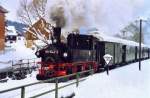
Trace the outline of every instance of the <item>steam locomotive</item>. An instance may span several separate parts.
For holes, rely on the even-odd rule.
[[[81,34],[70,34],[68,35],[66,43],[62,42],[60,37],[61,33],[61,29],[60,27],[59,27],[52,28],[54,32],[52,38],[52,44],[50,44],[39,50],[35,53],[37,57],[41,58],[41,62],[39,63],[41,66],[37,75],[37,79],[40,80],[47,79],[49,78],[63,76],[78,72],[85,71],[85,70],[94,69],[94,72],[98,72],[103,69],[105,69],[105,62],[103,58],[104,54],[109,54],[113,56],[113,60],[110,63],[110,68],[113,68],[119,65],[135,62],[139,60],[139,49],[137,43],[133,42],[127,41],[126,40],[122,42],[121,41],[107,40],[101,40],[97,34],[99,33],[97,32],[93,33],[93,35],[91,34],[85,34],[87,35]],[[142,55],[141,59],[148,59],[150,56],[150,49],[147,47],[143,45],[142,48]],[[135,44],[130,44],[133,43]]]

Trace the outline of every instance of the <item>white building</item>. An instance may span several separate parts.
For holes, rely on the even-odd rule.
[[[10,42],[11,43],[16,42],[17,38],[17,34],[18,35],[14,26],[8,26],[6,29],[5,40],[6,42]]]

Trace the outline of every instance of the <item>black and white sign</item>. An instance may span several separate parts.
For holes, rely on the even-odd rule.
[[[114,57],[109,54],[105,54],[103,57],[107,65],[109,64],[109,63],[113,58]]]

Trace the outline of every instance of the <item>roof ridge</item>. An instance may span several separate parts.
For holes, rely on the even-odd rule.
[[[4,13],[8,13],[8,10],[7,10],[0,5],[0,12]]]

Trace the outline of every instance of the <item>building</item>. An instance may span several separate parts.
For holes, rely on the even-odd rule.
[[[38,35],[35,34],[38,34],[34,31],[38,31],[37,32],[42,34],[42,36],[43,36],[47,39],[49,39],[50,36],[49,33],[50,35],[49,31],[51,31],[46,28],[49,28],[49,24],[45,21],[46,20],[42,18],[40,19],[32,25],[33,26],[29,28],[25,34],[26,42],[26,46],[29,48],[31,48],[35,40],[38,40],[38,36],[37,38]]]
[[[55,33],[55,30],[59,30],[54,28],[58,28],[51,25],[52,24],[47,23],[45,19],[42,18],[40,19],[31,26],[33,27],[28,28],[25,34],[26,43],[26,47],[28,48],[32,48],[33,44],[40,45],[38,46],[43,46],[46,44],[42,42],[44,41],[41,41],[41,39],[38,39],[40,38],[36,36],[44,37],[46,40],[50,40],[47,42],[52,42],[51,39],[51,35],[54,35],[52,36],[57,35],[55,34],[57,33],[53,34],[53,30]],[[61,36],[61,42],[65,42],[66,39],[65,38],[62,34]],[[36,31],[40,34],[38,36],[37,33],[34,31]],[[60,30],[61,32],[61,29]]]
[[[4,50],[5,44],[5,28],[6,24],[5,19],[5,14],[9,12],[1,6],[0,7],[0,51]]]
[[[8,26],[6,29],[5,38],[5,42],[7,42],[11,43],[16,42],[17,38],[17,34],[18,35],[14,26]]]

